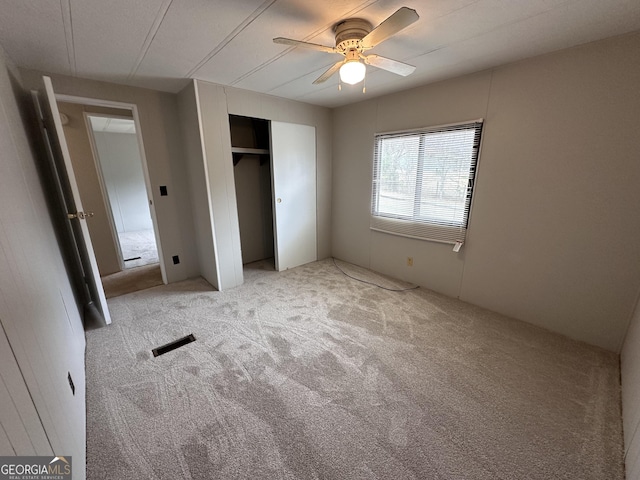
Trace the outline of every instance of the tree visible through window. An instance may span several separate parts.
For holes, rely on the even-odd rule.
[[[401,133],[376,135],[372,207],[372,228],[392,233],[452,243],[463,242],[466,231],[477,162],[482,123],[478,122]]]

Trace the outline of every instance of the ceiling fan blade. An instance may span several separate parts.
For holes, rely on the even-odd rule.
[[[281,37],[273,38],[273,42],[277,44],[290,45],[288,46],[301,47],[317,50],[329,53],[337,53],[336,47],[330,47],[322,45],[290,39]]]
[[[411,65],[374,54],[363,56],[365,63],[384,70],[403,76],[407,76],[415,71],[416,67]]]
[[[416,11],[407,7],[403,7],[399,9],[385,20],[362,39],[362,46],[366,49],[372,48],[383,41],[407,27],[419,19],[419,16]]]
[[[344,63],[344,61],[339,61],[334,64],[312,83],[315,84],[319,84],[324,82],[337,72]]]

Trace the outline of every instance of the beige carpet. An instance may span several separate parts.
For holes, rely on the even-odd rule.
[[[255,264],[245,269],[245,285],[217,293],[202,278],[154,288],[109,300],[113,325],[87,333],[87,470],[89,479],[523,479],[623,479],[618,356],[426,290],[392,292],[354,281],[341,273],[329,259],[279,273]],[[198,340],[155,359],[150,350],[192,332]],[[405,285],[338,261],[347,273],[394,288]]]
[[[161,285],[163,284],[161,271],[159,263],[127,269],[101,278],[106,297],[107,299]]]

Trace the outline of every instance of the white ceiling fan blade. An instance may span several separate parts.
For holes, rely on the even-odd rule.
[[[415,71],[416,67],[411,65],[374,54],[363,56],[365,63],[384,70],[403,76],[407,76]]]
[[[281,37],[273,38],[273,42],[277,44],[290,45],[288,46],[301,47],[317,50],[329,53],[338,53],[335,47],[330,47],[322,45],[290,39]]]
[[[344,61],[340,61],[338,62],[337,62],[333,65],[319,77],[312,83],[314,84],[319,84],[324,82],[337,72],[344,63]]]
[[[402,7],[389,17],[362,39],[362,46],[366,49],[372,48],[383,41],[407,27],[419,19],[419,16],[416,11],[407,7]]]

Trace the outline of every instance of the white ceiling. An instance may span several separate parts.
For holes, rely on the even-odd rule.
[[[93,131],[96,132],[122,133],[133,134],[135,133],[135,122],[132,120],[119,118],[95,116],[91,115],[89,117]]]
[[[0,43],[19,66],[50,72],[177,92],[193,78],[331,107],[337,106],[510,62],[548,52],[640,29],[640,0],[234,0],[1,0]],[[407,6],[419,12],[420,20],[369,52],[415,65],[417,69],[410,77],[401,77],[368,66],[365,97],[360,86],[337,88],[337,75],[322,85],[312,85],[313,80],[341,57],[337,55],[274,44],[272,38],[281,36],[334,46],[332,26],[344,18],[361,17],[377,25],[401,6]]]

